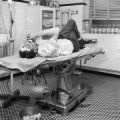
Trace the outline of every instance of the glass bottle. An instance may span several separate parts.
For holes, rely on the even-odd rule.
[[[118,29],[119,31],[118,27],[118,24],[117,24],[115,29],[115,33],[118,34]]]
[[[114,28],[115,30],[114,25],[115,24],[111,25],[111,34],[114,34],[114,30],[115,32]]]
[[[95,24],[95,29],[94,30],[96,35],[97,31],[97,24]]]
[[[104,23],[103,26],[103,31],[102,29],[104,35],[106,32],[106,27]]]
[[[118,24],[118,34],[120,34],[120,24]]]
[[[95,32],[95,24],[93,24],[93,35]]]
[[[107,27],[108,25],[106,23],[105,28],[105,34],[107,34]]]
[[[101,34],[103,34],[103,24],[101,24]]]
[[[102,31],[101,24],[99,26],[99,33],[100,35]]]
[[[111,30],[110,25],[111,24],[108,24],[108,26],[107,33],[110,34],[110,28]]]

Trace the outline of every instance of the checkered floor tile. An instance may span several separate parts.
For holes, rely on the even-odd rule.
[[[93,85],[93,93],[88,96],[82,103],[84,106],[85,107],[78,106],[75,110],[71,112],[66,116],[64,117],[57,113],[55,114],[50,114],[52,113],[48,110],[41,110],[43,111],[42,116],[42,120],[120,120],[120,78],[90,73],[82,73],[80,79],[81,77],[81,81],[91,85],[92,87]],[[0,108],[0,120],[20,120],[19,114],[20,110],[21,110],[28,106],[35,106],[34,102],[34,98],[40,96],[45,92],[49,92],[49,89],[48,91],[44,91],[44,88],[51,89],[55,89],[56,85],[56,81],[57,77],[53,74],[48,74],[50,73],[46,74],[46,77],[48,85],[46,86],[45,82],[43,78],[41,78],[41,80],[37,82],[37,85],[35,86],[29,82],[28,84],[25,80],[23,86],[21,83],[22,76],[15,77],[14,80],[14,89],[20,89],[20,93],[23,95],[27,95],[31,97],[31,100],[28,102],[20,100],[18,100],[12,103],[12,105],[7,108]],[[9,89],[9,80],[5,80],[0,82],[0,93],[10,94],[8,87]],[[3,101],[0,101],[0,106],[2,102]]]

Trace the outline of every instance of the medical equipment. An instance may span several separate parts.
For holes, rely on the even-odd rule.
[[[74,54],[74,53],[73,53],[71,58],[68,57],[56,60],[56,63],[54,60],[54,66],[56,66],[56,68],[60,65],[64,65],[64,67],[59,69],[58,73],[57,86],[55,91],[52,91],[52,93],[43,99],[36,98],[36,104],[44,108],[44,106],[46,106],[51,109],[55,110],[59,112],[64,116],[68,115],[69,111],[75,107],[75,106],[80,104],[81,101],[89,95],[92,91],[92,87],[88,85],[86,85],[82,83],[81,84],[79,79],[78,81],[78,85],[77,83],[75,84],[73,83],[77,82],[77,78],[73,79],[72,77],[72,73],[73,73],[76,67],[76,64],[73,63],[75,63],[79,60],[85,59],[85,62],[92,57],[94,57],[99,54],[104,53],[102,50],[98,49],[91,49],[90,51],[87,49],[83,49],[85,50],[81,50],[81,56],[75,54],[79,54],[79,52]],[[85,51],[89,53],[85,54]],[[53,59],[51,58],[50,58],[51,60]],[[51,65],[51,63],[48,64]],[[82,53],[83,51],[83,55]]]
[[[13,89],[13,74],[17,72],[18,71],[24,72],[24,73],[39,66],[39,68],[41,68],[47,64],[50,66],[55,66],[62,65],[69,62],[71,63],[75,63],[76,61],[84,59],[89,57],[90,58],[100,54],[104,53],[103,49],[101,48],[86,48],[66,56],[61,56],[50,58],[36,57],[32,59],[20,58],[20,56],[18,55],[10,56],[3,58],[0,59],[0,68],[5,70],[9,71],[11,77],[10,78],[11,86],[11,90],[13,94],[14,95],[7,95],[7,96],[8,97],[15,97]],[[45,104],[49,105],[50,106],[55,107],[55,109],[61,112],[63,116],[68,114],[69,110],[73,108],[76,104],[77,101],[78,103],[84,98],[85,98],[91,90],[92,89],[87,88],[83,89],[80,88],[80,85],[74,87],[74,88],[70,93],[64,83],[70,78],[70,76],[74,70],[75,66],[75,64],[69,64],[66,68],[61,70],[58,74],[57,84],[57,88],[55,92],[54,93],[56,94],[52,94],[52,98],[51,96],[49,96],[43,99],[40,99],[40,100],[36,98],[36,103]],[[18,99],[21,98],[29,99],[29,96],[25,96],[25,97],[22,96],[20,97],[18,93],[17,95]],[[5,98],[6,95],[0,95],[0,99]],[[11,100],[7,102],[7,106],[9,102],[10,104],[11,102]],[[65,99],[66,97],[66,100],[62,100]]]

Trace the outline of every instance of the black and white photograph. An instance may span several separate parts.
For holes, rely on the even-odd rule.
[[[0,0],[0,120],[120,120],[120,0]]]

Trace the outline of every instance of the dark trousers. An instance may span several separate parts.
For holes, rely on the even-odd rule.
[[[80,49],[83,49],[85,47],[85,43],[86,44],[92,43],[92,40],[89,40],[85,41],[84,39],[78,40],[79,37],[80,39],[80,34],[77,27],[76,22],[72,19],[70,19],[67,23],[62,29],[59,34],[58,39],[68,39],[72,41],[74,47],[74,51],[72,52],[76,52]]]
[[[77,27],[76,22],[72,19],[70,19],[67,23],[62,29],[59,34],[58,39],[68,39],[72,41],[74,47],[74,51],[72,52],[77,52],[80,48],[78,38],[80,38],[80,34]]]

